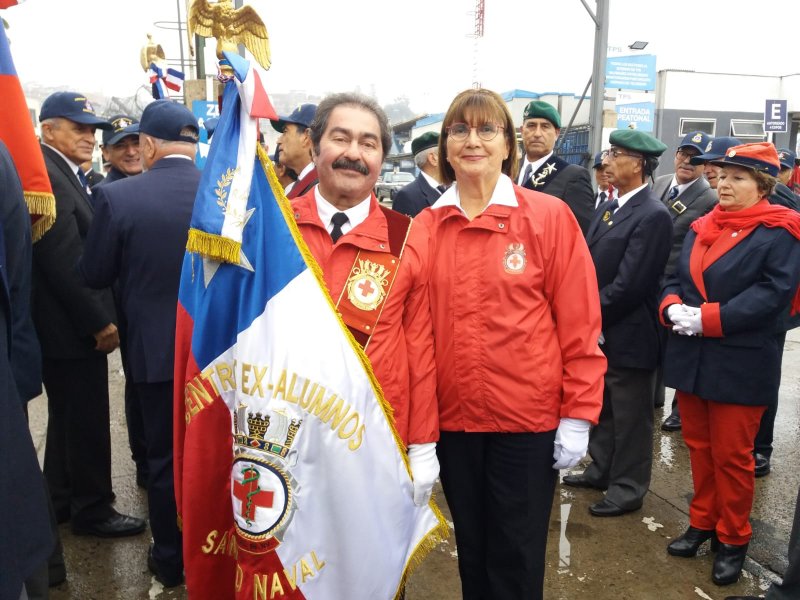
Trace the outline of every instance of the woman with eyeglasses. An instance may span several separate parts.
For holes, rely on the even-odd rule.
[[[453,517],[464,599],[542,599],[548,522],[559,468],[571,467],[586,454],[589,426],[597,421],[602,397],[602,380],[606,362],[597,345],[600,328],[599,300],[594,268],[580,229],[568,206],[557,198],[517,186],[509,177],[518,170],[514,122],[503,99],[495,93],[484,89],[469,89],[456,96],[444,119],[439,142],[440,176],[444,184],[452,184],[436,203],[416,217],[430,229],[435,246],[431,278],[431,299],[434,329],[441,438],[437,446],[444,492]]]
[[[753,445],[766,402],[777,401],[785,319],[800,310],[800,215],[785,207],[770,205],[767,199],[775,185],[780,162],[774,146],[768,142],[732,146],[721,159],[710,161],[720,167],[717,189],[719,204],[709,213],[693,223],[683,245],[676,272],[666,279],[659,311],[663,324],[671,329],[667,345],[664,377],[666,385],[676,389],[685,442],[689,449],[694,490],[687,531],[668,545],[667,550],[673,556],[692,557],[709,538],[716,553],[711,576],[716,585],[733,584],[740,576],[752,531],[749,519],[755,488]]]

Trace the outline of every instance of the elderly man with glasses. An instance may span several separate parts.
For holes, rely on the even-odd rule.
[[[618,190],[618,198],[600,205],[590,225],[586,240],[597,272],[602,318],[601,347],[608,361],[602,407],[598,425],[592,429],[589,441],[589,453],[594,460],[581,475],[566,475],[563,479],[565,485],[607,490],[605,498],[589,507],[591,514],[601,517],[612,517],[640,509],[649,486],[652,466],[653,395],[656,369],[660,363],[660,334],[657,319],[657,309],[661,278],[668,255],[672,236],[672,222],[667,209],[650,190],[648,180],[658,163],[657,157],[667,148],[664,144],[646,133],[634,130],[616,130],[610,136],[611,147],[602,160],[610,181]]]

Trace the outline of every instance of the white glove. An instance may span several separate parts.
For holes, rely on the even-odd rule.
[[[690,313],[687,312],[685,305],[676,303],[671,305],[667,309],[667,315],[669,319],[673,324],[677,323],[680,318],[688,316]]]
[[[408,450],[408,455],[413,481],[413,498],[415,505],[420,506],[427,504],[431,496],[434,483],[439,474],[439,463],[436,454],[436,443],[426,443],[424,444],[409,445]]]
[[[553,456],[555,461],[553,468],[557,470],[573,467],[586,455],[589,440],[590,422],[582,419],[561,418],[555,437],[554,450]]]
[[[702,317],[700,308],[685,305],[680,305],[686,314],[677,317],[673,331],[681,335],[691,336],[693,335],[697,336],[702,335]]]

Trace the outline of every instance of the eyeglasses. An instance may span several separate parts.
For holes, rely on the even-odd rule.
[[[472,129],[475,129],[479,138],[484,141],[492,141],[504,127],[492,122],[488,122],[476,127],[472,127],[465,123],[454,123],[447,128],[448,135],[455,141],[463,141],[469,136]]]
[[[602,152],[601,157],[602,159],[609,158],[612,160],[616,160],[620,156],[626,156],[642,160],[643,156],[638,154],[633,154],[624,152],[616,148],[611,149]]]
[[[684,159],[691,159],[692,157],[699,156],[699,152],[688,152],[682,149],[678,149],[675,155]]]

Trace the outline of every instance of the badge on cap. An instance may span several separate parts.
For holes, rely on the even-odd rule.
[[[83,111],[86,112],[93,114],[95,113],[94,109],[89,100],[85,98],[80,99],[84,100],[84,104]]]
[[[730,157],[734,157],[736,155],[736,151],[734,150],[730,150],[727,156]]]
[[[693,142],[698,143],[702,141],[702,134],[699,132],[695,134],[691,139]]]
[[[712,149],[713,141],[709,141],[705,149],[705,152],[708,153]]]
[[[114,120],[113,124],[116,131],[120,131],[126,128],[132,124],[132,121],[124,117]]]
[[[786,157],[787,156],[785,152],[780,152],[778,155],[780,160],[784,160]]]

